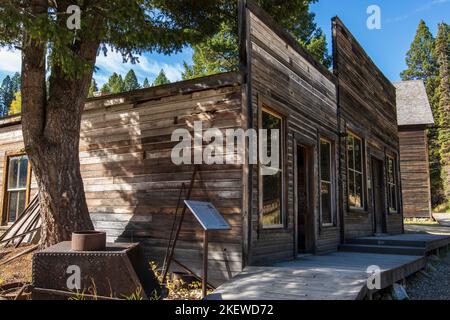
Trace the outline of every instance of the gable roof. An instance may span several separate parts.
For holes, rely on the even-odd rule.
[[[424,84],[422,80],[415,80],[413,81],[406,81],[394,83],[397,95],[397,112],[398,124],[399,126],[414,125],[430,125],[434,124],[434,120],[432,110],[429,102]]]

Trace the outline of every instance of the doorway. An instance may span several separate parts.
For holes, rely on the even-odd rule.
[[[372,177],[373,203],[374,211],[374,234],[381,234],[386,233],[386,222],[384,200],[384,184],[383,179],[383,161],[373,158],[372,161]]]
[[[310,173],[311,159],[311,149],[302,145],[297,145],[296,174],[297,196],[297,249],[298,253],[313,253],[314,249],[314,219],[312,215],[311,204],[311,177]]]

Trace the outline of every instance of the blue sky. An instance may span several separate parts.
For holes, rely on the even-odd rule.
[[[379,67],[392,82],[400,80],[399,73],[406,68],[405,59],[406,54],[414,37],[420,19],[424,19],[431,31],[436,34],[438,23],[443,22],[450,23],[450,0],[325,0],[321,0],[312,6],[312,10],[316,15],[316,22],[326,33],[331,53],[331,18],[338,15]],[[366,12],[369,5],[378,5],[381,10],[382,25],[380,30],[369,30],[366,25],[368,16]]]
[[[326,32],[331,54],[331,18],[338,15],[343,21],[387,77],[393,81],[398,81],[400,72],[405,69],[405,55],[415,34],[416,29],[422,17],[435,35],[437,24],[443,21],[449,23],[450,11],[450,0],[334,0],[321,0],[312,6],[312,11],[316,13],[316,23]],[[168,77],[171,81],[176,81],[181,79],[183,61],[191,62],[192,49],[186,48],[183,52],[170,56],[154,54],[143,54],[138,65],[123,64],[122,59],[118,54],[110,53],[107,57],[99,56],[96,63],[99,69],[94,76],[100,86],[114,71],[124,75],[132,67],[135,71],[141,83],[147,76],[151,82],[161,69],[165,70]],[[0,49],[0,81],[7,74],[11,74],[16,71],[20,71],[20,53]],[[366,26],[367,15],[366,11],[369,5],[378,5],[381,9],[381,15],[382,23],[381,30],[369,30]]]

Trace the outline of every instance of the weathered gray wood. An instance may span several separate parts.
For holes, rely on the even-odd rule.
[[[352,300],[363,299],[368,292],[367,285],[368,274],[366,269],[373,264],[379,266],[381,271],[381,286],[385,288],[425,267],[426,257],[388,255],[357,253],[346,253],[340,252],[322,256],[312,256],[299,259],[295,261],[281,263],[268,267],[248,267],[236,277],[216,289],[207,299],[216,300],[342,300]]]
[[[400,154],[396,107],[396,90],[392,83],[386,78],[340,19],[336,17],[333,21],[333,39],[334,73],[338,79],[338,101],[341,121],[339,130],[344,134],[351,131],[364,141],[365,145],[364,150],[364,178],[365,182],[364,191],[366,202],[362,213],[349,209],[348,192],[348,168],[345,138],[341,139],[340,172],[342,183],[341,198],[342,196],[341,215],[343,219],[345,239],[374,234],[374,211],[372,190],[369,182],[373,181],[372,172],[372,157],[383,161],[383,214],[386,218],[387,232],[393,234],[402,233],[402,206],[401,196],[398,197],[398,213],[392,215],[388,212],[386,179],[387,163],[386,158],[389,154],[397,160],[397,194],[401,195],[401,187],[399,173],[399,164]]]
[[[421,217],[430,218],[432,213],[431,202],[429,166],[428,151],[428,144],[426,130],[423,126],[410,130],[401,129],[399,133],[400,143],[402,192],[403,196],[403,206],[405,217]]]

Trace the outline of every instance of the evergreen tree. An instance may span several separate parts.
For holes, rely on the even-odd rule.
[[[110,94],[114,94],[123,92],[125,91],[124,82],[121,75],[118,74],[114,72],[108,80],[103,86],[101,90],[102,93]]]
[[[153,86],[157,86],[166,84],[170,84],[171,83],[170,81],[167,77],[163,69],[162,69],[158,75],[155,79],[153,83]]]
[[[20,46],[22,57],[22,127],[24,142],[40,193],[40,212],[42,223],[40,239],[40,246],[45,247],[70,239],[72,231],[93,229],[80,172],[79,143],[82,114],[98,52],[106,54],[111,50],[118,53],[127,61],[135,62],[138,55],[146,51],[168,54],[177,52],[187,45],[195,45],[218,31],[218,26],[226,13],[224,7],[230,0],[202,0],[188,1],[160,0],[68,1],[35,0],[31,1],[9,0],[0,2],[0,47]],[[82,8],[82,22],[79,29],[67,28],[67,9],[70,4],[79,4]],[[46,93],[46,78],[48,74],[50,87]]]
[[[89,88],[88,98],[90,98],[94,97],[94,93],[99,91],[97,84],[94,78],[92,78],[90,87]]]
[[[148,78],[145,78],[143,84],[144,85],[141,87],[146,88],[152,87],[151,86],[149,82]]]
[[[124,91],[130,91],[140,89],[140,86],[135,73],[133,69],[131,69],[126,75],[124,79],[123,86]]]
[[[331,58],[328,52],[326,40],[325,36],[320,28],[318,28],[314,21],[315,15],[309,11],[310,4],[317,2],[317,0],[298,0],[294,1],[274,0],[257,0],[257,3],[264,9],[288,32],[317,59],[327,67],[331,66]],[[238,52],[237,20],[233,17],[236,15],[230,15],[230,19],[222,20],[220,31],[200,44],[193,46],[193,65],[184,64],[184,71],[181,75],[184,80],[207,75],[223,72],[237,70],[239,61]],[[236,5],[237,1],[230,1],[228,4],[228,12],[237,12]]]
[[[441,172],[444,190],[445,201],[450,204],[450,71],[449,67],[450,53],[450,26],[442,22],[439,26],[435,44],[434,56],[439,66],[439,86],[436,94],[438,98],[438,109],[439,117],[438,122],[439,126],[438,137],[438,144],[440,148],[439,152],[442,168],[442,172]]]
[[[424,80],[427,88],[427,92],[430,97],[433,97],[437,85],[438,65],[433,53],[434,47],[434,38],[424,20],[421,20],[417,29],[415,37],[407,54],[406,59],[406,63],[408,68],[401,73],[401,77],[403,81],[412,80]]]
[[[11,77],[8,75],[4,78],[0,87],[0,117],[8,115],[9,111],[8,111],[11,104],[14,99],[16,92],[20,90],[20,73],[16,73]]]
[[[17,91],[15,95],[14,99],[11,104],[8,113],[8,115],[16,115],[21,113],[22,109],[22,103],[21,92],[19,91]]]
[[[13,99],[13,96],[11,96],[11,79],[9,75],[7,75],[3,80],[0,89],[0,117],[4,116],[8,113],[8,109],[10,104]]]
[[[437,89],[439,81],[438,76],[438,64],[434,52],[434,46],[435,42],[432,34],[426,24],[425,21],[421,20],[417,29],[415,37],[407,54],[406,59],[407,69],[400,74],[403,81],[412,80],[423,80],[425,84],[427,92],[431,105],[436,124],[439,124],[440,115],[438,105],[438,100]],[[439,132],[439,127],[431,127],[428,132],[429,157],[430,165],[430,174],[432,201],[433,208],[444,201],[441,159],[440,153]]]

